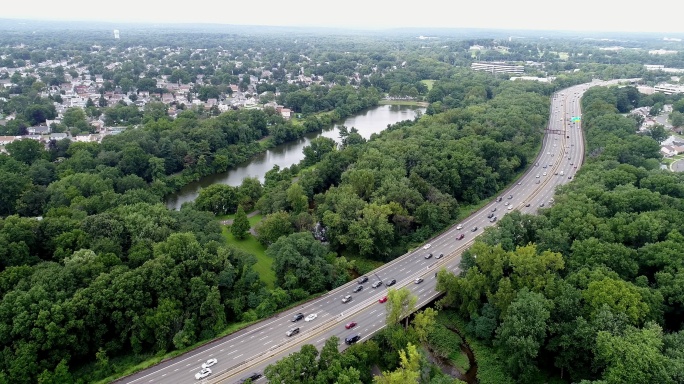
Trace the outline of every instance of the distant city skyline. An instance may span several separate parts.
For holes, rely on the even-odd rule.
[[[284,2],[271,0],[253,1],[208,0],[179,7],[173,2],[121,0],[104,5],[84,0],[72,0],[65,2],[40,0],[27,3],[11,1],[1,7],[0,18],[42,20],[71,21],[167,23],[215,23],[222,24],[380,29],[402,27],[446,28],[466,28],[627,32],[652,32],[684,34],[684,0],[666,0],[650,4],[639,4],[638,8],[630,4],[589,0],[575,0],[571,2],[531,0],[505,1],[501,0],[458,2],[437,1],[415,2],[400,2],[384,0],[348,0],[332,3],[310,0],[292,0]]]

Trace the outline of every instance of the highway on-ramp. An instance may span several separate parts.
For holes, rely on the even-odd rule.
[[[595,81],[565,89],[553,95],[548,126],[539,155],[523,176],[491,202],[461,222],[432,239],[427,244],[400,257],[367,274],[368,281],[362,284],[353,281],[299,307],[289,310],[189,352],[122,379],[116,382],[131,384],[166,383],[235,383],[255,372],[261,374],[266,366],[300,349],[303,344],[312,344],[320,350],[326,339],[334,335],[342,339],[341,348],[346,347],[344,339],[357,334],[362,342],[385,326],[386,304],[378,301],[387,294],[387,283],[394,279],[397,283],[391,288],[408,287],[418,298],[418,308],[440,295],[435,289],[436,283],[435,272],[443,268],[457,273],[461,254],[486,227],[494,225],[505,213],[516,210],[526,213],[536,213],[539,208],[551,205],[555,187],[571,181],[583,160],[584,143],[580,122],[572,122],[572,118],[580,116],[580,97],[589,87],[608,83]],[[194,378],[207,359],[216,359],[216,363],[210,367],[212,373],[201,379]],[[316,319],[292,321],[296,313],[317,314]],[[300,331],[288,337],[285,332],[297,327]],[[350,321],[357,323],[351,330],[345,327]],[[343,297],[351,295],[351,300],[343,304]],[[372,284],[379,281],[384,283],[373,289]],[[416,278],[422,278],[423,282],[415,283]],[[363,289],[353,292],[361,284]],[[262,376],[257,382],[266,382]]]

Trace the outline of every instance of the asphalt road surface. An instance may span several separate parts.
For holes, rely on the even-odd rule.
[[[385,326],[386,304],[378,301],[388,293],[386,283],[374,289],[371,284],[379,280],[386,282],[397,279],[393,288],[408,287],[418,298],[418,309],[441,294],[435,290],[436,283],[435,272],[443,268],[457,273],[461,254],[486,227],[497,224],[486,217],[493,212],[498,219],[514,209],[526,213],[536,213],[543,203],[545,208],[553,204],[552,199],[556,186],[570,182],[583,161],[584,145],[580,122],[571,122],[572,117],[581,116],[579,103],[583,92],[591,86],[609,84],[605,82],[595,82],[574,86],[558,92],[553,96],[548,127],[540,154],[524,175],[496,199],[463,221],[433,239],[427,244],[381,267],[367,275],[368,279],[360,292],[352,292],[359,284],[354,280],[300,307],[287,311],[180,356],[118,381],[129,384],[168,383],[236,383],[253,372],[262,373],[266,366],[300,349],[303,344],[312,344],[320,350],[326,339],[334,335],[341,339],[341,350],[346,347],[344,338],[359,334],[361,343]],[[217,363],[211,367],[212,374],[203,379],[195,380],[195,374],[201,370],[202,363],[211,358],[217,359]],[[317,318],[311,321],[300,320],[292,323],[293,315],[300,312],[306,315],[317,314]],[[289,337],[285,333],[296,326],[300,332]],[[344,325],[353,321],[358,324],[352,329],[346,329]],[[347,303],[341,302],[345,295],[352,295],[352,300]],[[425,280],[417,285],[414,280],[420,277]],[[256,382],[265,383],[266,379],[262,377]],[[464,239],[456,240],[463,233]],[[430,252],[434,257],[425,258]],[[444,257],[436,258],[441,253]]]

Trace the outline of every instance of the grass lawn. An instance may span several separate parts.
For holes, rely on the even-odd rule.
[[[261,279],[267,286],[270,289],[274,288],[275,278],[275,274],[272,269],[273,259],[265,254],[266,248],[259,243],[255,237],[250,234],[243,240],[238,240],[231,234],[229,226],[223,226],[223,234],[228,244],[253,255],[257,258],[257,262],[253,268],[259,275]],[[252,228],[262,219],[262,215],[256,215],[248,219]]]
[[[431,90],[436,80],[433,80],[427,79],[425,80],[421,80],[421,82],[427,86],[429,92]]]

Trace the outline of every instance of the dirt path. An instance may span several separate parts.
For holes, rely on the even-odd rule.
[[[223,225],[232,225],[234,219],[229,219],[227,220],[223,220],[220,222],[222,226]],[[254,210],[256,211],[251,212],[248,214],[247,215],[248,218],[250,218],[259,214],[260,214],[260,211],[258,210]],[[251,232],[251,227],[250,230]]]

